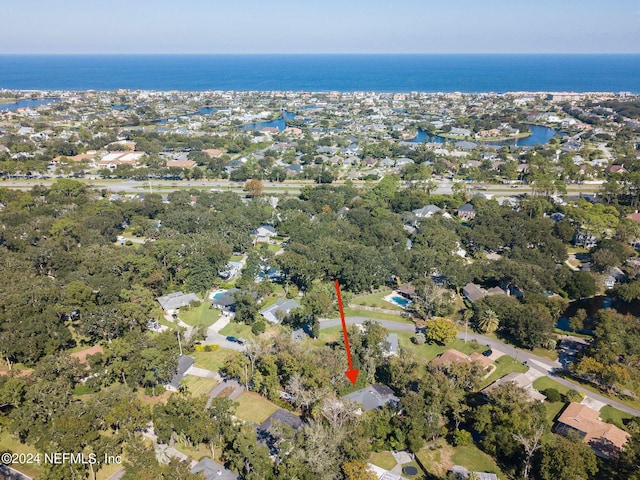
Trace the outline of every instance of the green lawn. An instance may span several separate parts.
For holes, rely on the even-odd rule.
[[[364,310],[359,310],[355,308],[345,307],[344,312],[346,317],[354,316],[359,317],[364,317],[381,320],[387,320],[402,323],[414,324],[413,321],[400,315],[395,315],[377,312],[368,311]]]
[[[445,351],[449,349],[453,348],[467,354],[474,352],[483,352],[487,347],[476,342],[469,342],[465,343],[463,340],[457,339],[446,345],[441,345],[433,343],[427,343],[423,345],[417,345],[412,342],[411,339],[415,335],[413,333],[405,332],[397,332],[399,340],[400,346],[408,350],[413,350],[418,358],[424,359],[430,361]]]
[[[183,320],[188,325],[196,327],[201,326],[208,327],[217,321],[220,315],[220,310],[214,307],[209,302],[202,302],[200,306],[186,310],[182,309],[179,314],[179,318]]]
[[[391,452],[384,451],[378,453],[374,452],[369,456],[368,462],[386,470],[390,470],[395,467],[397,463]]]
[[[189,375],[182,379],[181,384],[185,385],[195,398],[202,395],[208,395],[209,393],[218,383],[215,379],[197,377]]]
[[[503,473],[493,459],[474,445],[454,448],[454,452],[451,458],[454,464],[463,466],[469,470],[474,471],[492,473],[496,473],[499,478],[506,478]]]
[[[237,338],[253,338],[254,336],[251,331],[251,327],[243,323],[236,323],[232,321],[220,331],[220,334],[227,336],[233,336]]]
[[[0,451],[8,451],[12,453],[37,453],[36,449],[29,445],[20,443],[20,442],[12,437],[9,432],[5,431],[0,434]],[[36,464],[21,464],[19,465],[13,465],[14,468],[32,477],[36,477],[41,473]]]
[[[582,382],[574,377],[566,376],[567,380],[580,386],[585,389],[601,395],[608,398],[611,398],[623,404],[636,409],[640,409],[640,401],[633,401],[628,399],[628,398],[609,395],[590,384],[585,382]]]
[[[225,363],[228,358],[239,354],[232,350],[221,348],[211,352],[193,352],[188,355],[192,356],[195,360],[195,366],[198,367],[214,371],[218,371]]]
[[[546,376],[544,376],[537,379],[533,382],[533,387],[537,390],[542,392],[547,389],[551,388],[555,388],[560,394],[565,395],[570,389],[570,388]]]
[[[460,465],[471,471],[475,471],[491,473],[496,473],[500,480],[505,480],[507,477],[500,469],[493,459],[474,445],[462,447],[453,447],[441,439],[435,446],[424,448],[415,454],[422,463],[432,477],[445,478],[448,472],[455,465]]]
[[[361,305],[379,308],[394,310],[402,313],[403,309],[396,305],[383,299],[383,297],[388,295],[393,291],[389,289],[386,289],[379,292],[374,293],[366,295],[362,295],[356,296],[351,300],[351,304]]]
[[[495,371],[486,379],[483,382],[481,386],[483,388],[502,377],[510,373],[515,372],[523,373],[527,371],[528,367],[508,356],[504,355],[496,360],[494,364],[496,367]]]
[[[613,407],[607,405],[600,410],[600,417],[604,422],[611,423],[615,424],[619,426],[624,426],[624,420],[634,419],[634,416],[630,414],[617,409]]]
[[[244,391],[236,401],[238,405],[236,409],[236,416],[243,420],[257,424],[261,424],[279,408],[276,405],[260,395],[254,392]]]
[[[267,244],[267,250],[272,253],[276,253],[278,251],[282,248],[280,245],[274,244]],[[263,244],[259,244],[254,248],[260,249],[260,245],[262,245]]]

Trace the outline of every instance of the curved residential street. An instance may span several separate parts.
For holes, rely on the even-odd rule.
[[[533,354],[526,350],[518,349],[501,341],[470,332],[459,332],[458,338],[469,341],[476,341],[481,344],[486,345],[493,350],[497,350],[527,365],[531,369],[551,378],[555,381],[582,393],[588,398],[596,402],[611,406],[632,415],[640,417],[640,410],[628,406],[599,394],[593,392],[577,384],[556,375],[556,371],[563,369],[560,361],[552,361]],[[345,317],[347,325],[360,324],[368,320],[376,322],[391,331],[397,331],[415,333],[415,326],[411,324],[384,320],[380,320],[364,317]],[[333,319],[320,319],[320,329],[323,329],[340,326],[342,321],[338,318]]]

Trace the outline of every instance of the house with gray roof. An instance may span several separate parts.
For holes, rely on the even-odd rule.
[[[215,307],[226,310],[234,310],[236,302],[234,294],[241,290],[236,288],[231,288],[223,294],[217,298],[213,297],[212,303]]]
[[[279,408],[258,427],[258,429],[267,432],[271,432],[273,426],[278,423],[280,424],[287,425],[293,429],[297,430],[303,425],[303,421],[299,416],[285,410],[281,408]]]
[[[374,384],[370,386],[344,396],[343,398],[359,404],[361,405],[363,409],[368,411],[377,409],[389,404],[393,406],[399,405],[399,399],[395,396],[390,388],[384,385],[378,384]]]
[[[242,477],[235,473],[225,468],[224,466],[208,457],[203,457],[197,464],[192,467],[191,472],[192,474],[201,473],[205,480],[242,480]]]
[[[433,215],[443,210],[436,205],[430,204],[418,209],[412,211],[419,219],[432,217]]]
[[[182,307],[187,306],[195,302],[201,302],[202,300],[194,293],[185,294],[179,290],[178,292],[174,292],[161,297],[158,297],[157,300],[165,312],[172,312]]]
[[[399,352],[399,341],[397,333],[389,333],[386,338],[386,343],[384,346],[384,351],[383,355],[387,357],[390,356],[397,356]]]
[[[456,480],[466,480],[470,476],[471,472],[464,467],[460,466],[453,466],[451,470]],[[479,480],[498,480],[497,475],[493,473],[481,472],[473,472]]]
[[[287,300],[279,299],[276,303],[266,308],[259,312],[265,319],[272,323],[279,323],[281,318],[289,314],[293,310],[301,307],[296,300],[292,299]]]
[[[178,359],[177,371],[176,372],[169,383],[164,387],[168,390],[173,391],[178,391],[182,378],[187,375],[189,369],[194,365],[195,361],[194,359],[188,356],[184,355],[180,355]]]

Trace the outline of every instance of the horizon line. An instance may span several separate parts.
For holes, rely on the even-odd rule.
[[[475,56],[488,55],[542,55],[546,56],[577,55],[587,56],[592,55],[640,55],[640,51],[636,52],[225,52],[103,52],[31,52],[27,53],[13,52],[0,52],[0,56],[123,56],[139,56],[143,55],[150,56],[325,56],[329,55],[334,56],[376,56],[387,55],[392,56],[443,55],[471,55]]]

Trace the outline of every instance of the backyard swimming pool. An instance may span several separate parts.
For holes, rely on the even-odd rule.
[[[397,294],[392,294],[384,298],[385,300],[398,306],[403,309],[407,307],[411,302],[411,301]]]

